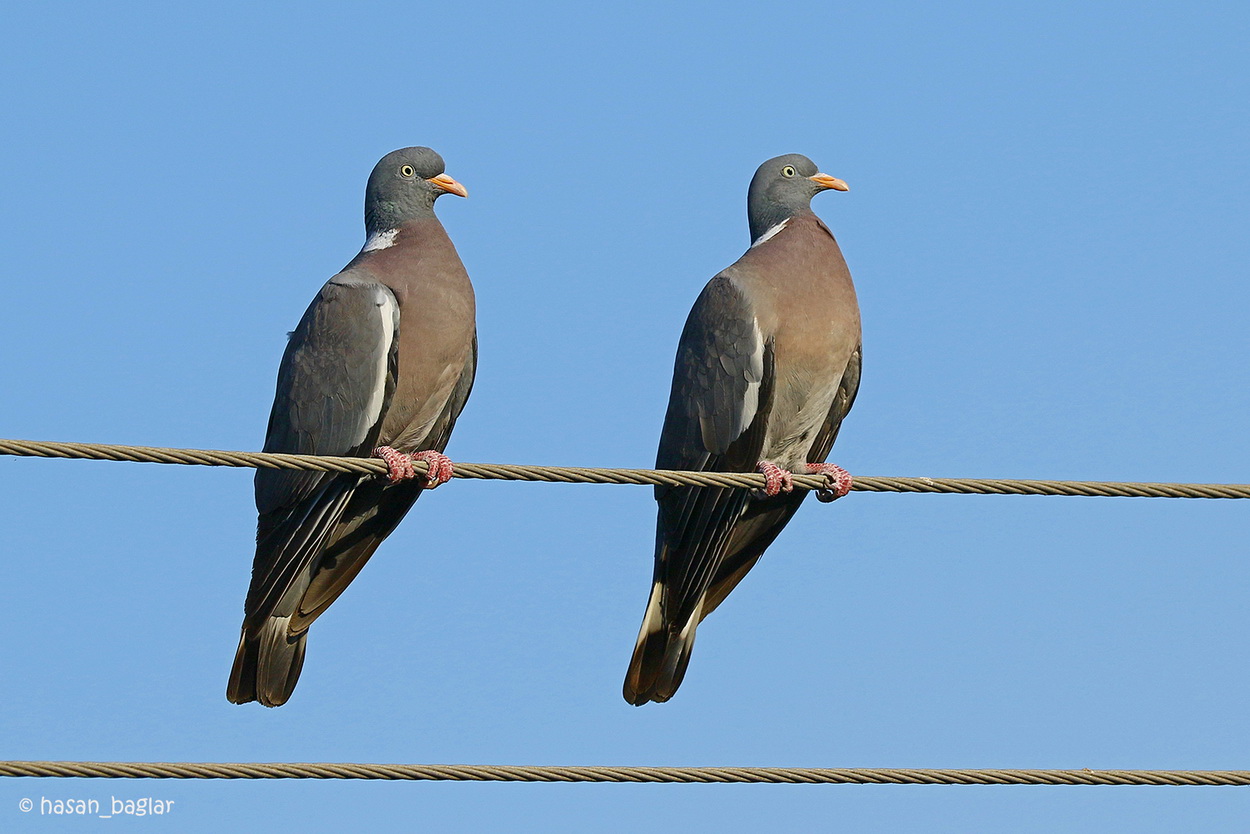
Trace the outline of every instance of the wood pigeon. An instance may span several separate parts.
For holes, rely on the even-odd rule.
[[[338,598],[387,535],[392,532],[425,488],[440,485],[453,475],[452,463],[442,453],[473,385],[477,355],[474,293],[463,264],[432,208],[441,194],[468,195],[463,186],[444,172],[444,160],[430,148],[410,147],[385,155],[371,172],[365,195],[366,242],[357,256],[321,288],[290,337],[281,363],[263,451],[384,458],[388,465],[389,478],[260,468],[255,476],[255,498],[259,515],[256,551],[241,636],[227,690],[230,702],[278,706],[288,701],[302,669],[309,626]],[[429,476],[415,477],[414,459],[427,461]]]
[[[765,161],[756,171],[747,194],[751,248],[708,283],[694,305],[679,342],[669,403],[655,465],[660,469],[764,473],[768,482],[765,490],[701,487],[657,487],[658,516],[653,587],[623,689],[624,699],[633,705],[670,700],[684,678],[699,622],[712,612],[755,564],[806,498],[807,490],[792,491],[791,471],[826,474],[830,484],[819,497],[830,501],[851,489],[851,475],[825,461],[857,394],[861,366],[861,319],[849,271],[832,232],[810,209],[811,197],[825,189],[848,191],[845,182],[822,173],[810,159],[794,153]]]

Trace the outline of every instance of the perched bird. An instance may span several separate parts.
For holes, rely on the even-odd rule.
[[[755,564],[805,499],[807,490],[793,491],[791,471],[825,474],[829,485],[819,496],[828,502],[850,490],[851,475],[825,461],[858,390],[861,362],[861,322],[851,277],[832,232],[810,209],[811,197],[825,189],[848,190],[844,182],[820,172],[809,158],[795,154],[770,159],[757,168],[746,200],[752,244],[742,256],[708,283],[694,305],[679,342],[669,403],[659,445],[656,468],[666,469],[764,473],[768,483],[764,490],[698,487],[657,487],[659,505],[653,586],[623,690],[625,700],[634,705],[670,700],[684,678],[699,622],[713,611]]]
[[[452,478],[453,466],[442,453],[473,384],[477,354],[474,293],[464,266],[433,209],[441,194],[468,195],[463,186],[444,172],[444,160],[430,148],[412,146],[383,156],[371,173],[365,195],[366,242],[357,257],[323,286],[290,336],[280,367],[264,451],[384,458],[390,478],[297,471],[260,469],[255,476],[255,498],[259,515],[256,551],[240,641],[226,693],[231,702],[278,706],[288,701],[302,669],[309,625],[338,598],[386,536],[392,532],[422,492]],[[417,478],[414,459],[428,463],[428,473]]]

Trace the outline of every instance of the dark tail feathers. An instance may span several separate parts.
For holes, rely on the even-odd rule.
[[[266,707],[277,707],[287,702],[295,687],[304,663],[307,631],[291,637],[288,632],[289,617],[270,617],[256,634],[250,635],[245,627],[237,651],[227,690],[227,699],[237,705],[257,700]]]
[[[667,702],[675,693],[683,680],[691,655],[697,626],[701,618],[701,602],[679,630],[670,627],[665,621],[662,610],[663,583],[655,582],[623,688],[623,696],[631,705],[640,706],[650,701]]]

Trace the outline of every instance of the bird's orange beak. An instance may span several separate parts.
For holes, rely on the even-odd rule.
[[[428,180],[443,191],[449,193],[462,197],[468,197],[466,188],[447,174],[441,174]]]
[[[823,173],[819,173],[808,178],[823,188],[846,192],[849,191],[848,185],[842,180]]]

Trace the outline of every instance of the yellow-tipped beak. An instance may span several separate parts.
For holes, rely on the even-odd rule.
[[[447,174],[441,174],[428,180],[445,192],[453,194],[462,197],[468,197],[466,188]]]
[[[845,192],[850,190],[848,185],[842,180],[823,173],[819,173],[808,178],[823,188],[841,191]]]

